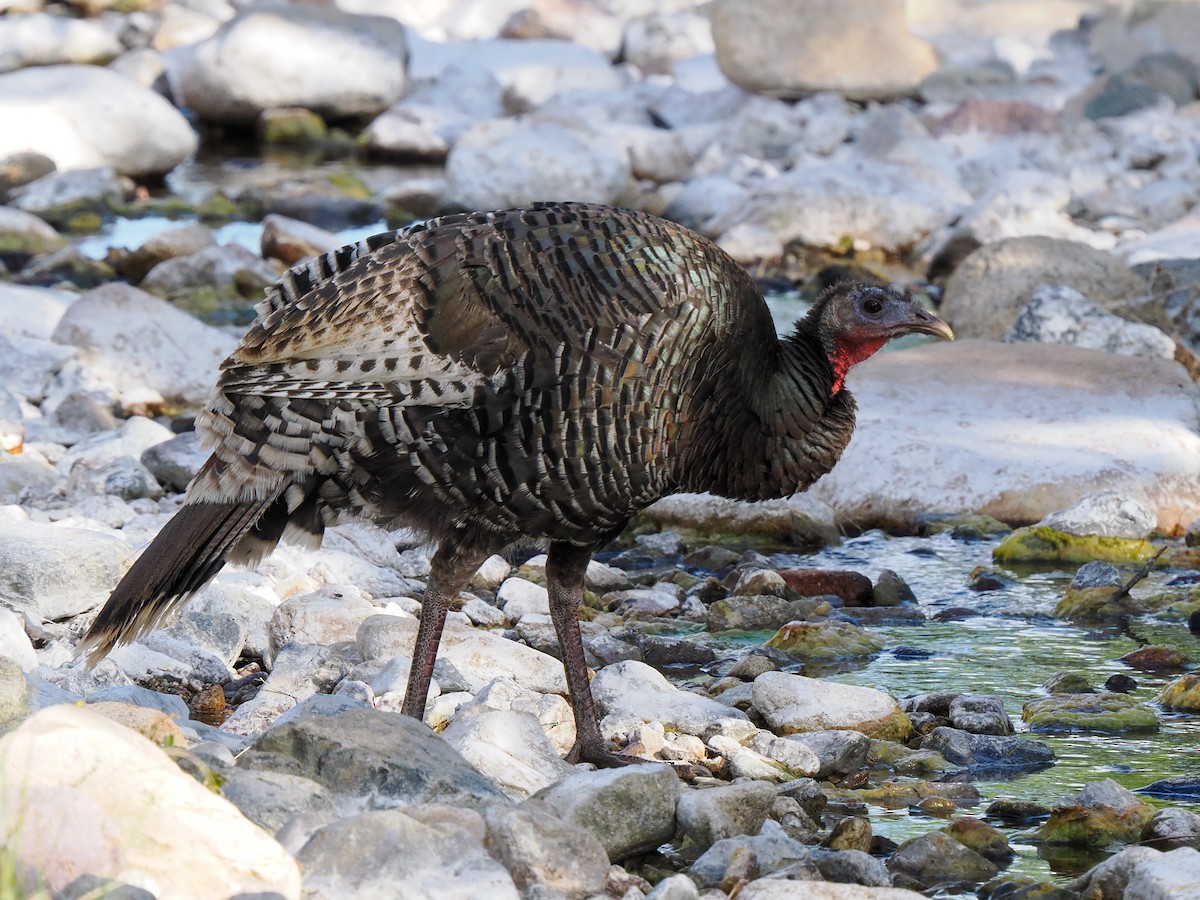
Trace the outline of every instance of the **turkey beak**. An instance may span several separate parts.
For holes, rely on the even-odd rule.
[[[918,306],[913,311],[908,321],[905,325],[904,330],[910,332],[927,334],[940,339],[949,340],[954,340],[954,334],[950,326],[942,319]]]

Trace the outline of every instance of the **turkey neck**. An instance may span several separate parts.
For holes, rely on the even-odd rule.
[[[820,341],[802,326],[795,334],[762,348],[762,352],[746,352],[733,363],[732,370],[715,376],[708,416],[698,417],[709,425],[704,434],[694,434],[687,468],[679,482],[689,491],[707,491],[730,498],[750,501],[786,497],[803,490],[835,464],[854,426],[853,401],[847,391],[834,392],[836,377]]]

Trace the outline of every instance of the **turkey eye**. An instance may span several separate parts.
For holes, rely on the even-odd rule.
[[[883,304],[879,299],[872,297],[864,300],[863,308],[866,313],[873,316],[881,313],[883,309]]]

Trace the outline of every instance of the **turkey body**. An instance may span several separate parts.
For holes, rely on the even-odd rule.
[[[420,530],[436,544],[404,711],[421,716],[445,611],[483,559],[517,541],[547,544],[550,599],[581,734],[576,755],[607,762],[591,705],[577,619],[584,569],[592,554],[618,534],[638,510],[677,490],[707,491],[751,501],[801,492],[835,463],[854,429],[854,403],[840,385],[844,370],[818,317],[781,342],[764,301],[746,272],[715,245],[677,225],[641,213],[565,202],[505,211],[447,216],[343,248],[290,270],[268,293],[257,320],[222,368],[214,397],[196,425],[213,454],[190,485],[185,504],[121,581],[84,640],[94,659],[157,622],[230,560],[252,560],[269,551],[286,532],[317,540],[325,527],[347,517]]]

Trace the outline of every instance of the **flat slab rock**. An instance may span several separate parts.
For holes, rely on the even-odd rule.
[[[1168,360],[1127,357],[1063,346],[1012,345],[980,340],[967,340],[880,354],[853,370],[847,381],[858,403],[858,427],[839,464],[812,491],[835,508],[841,521],[863,528],[911,529],[922,512],[967,511],[987,514],[1011,524],[1031,524],[1095,491],[1111,488],[1153,510],[1159,529],[1178,529],[1200,516],[1200,393],[1180,365]]]

